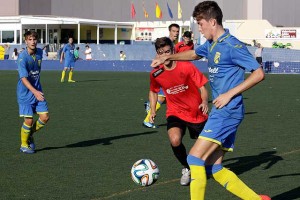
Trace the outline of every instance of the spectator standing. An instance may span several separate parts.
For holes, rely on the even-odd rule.
[[[262,68],[262,54],[263,48],[259,42],[257,45],[257,49],[255,51],[255,57],[257,61],[261,66]]]
[[[79,58],[79,47],[76,47],[75,51],[74,49],[74,54],[75,60],[78,60]]]
[[[43,50],[43,58],[41,59],[45,60],[48,60],[48,57],[47,46],[44,46],[42,50]]]
[[[12,58],[13,60],[17,60],[18,58],[18,53],[19,55],[17,48],[14,48],[14,50],[12,54]]]
[[[85,53],[86,57],[86,60],[92,60],[92,50],[89,46],[89,45],[84,46],[86,47]]]
[[[125,55],[124,51],[120,51],[120,60],[123,61],[126,59],[126,53]]]

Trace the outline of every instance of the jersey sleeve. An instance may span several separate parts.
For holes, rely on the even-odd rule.
[[[239,44],[232,47],[231,52],[231,57],[234,64],[240,66],[248,71],[253,71],[259,68],[260,66],[260,65],[248,50],[246,46],[241,44]]]
[[[28,77],[28,72],[26,66],[26,61],[23,56],[19,56],[18,60],[17,61],[18,68],[19,78]]]
[[[209,51],[209,45],[210,47],[209,42],[210,41],[206,41],[205,43],[197,48],[196,49],[195,51],[196,55],[200,56],[201,57],[206,57],[207,59]]]
[[[153,93],[158,93],[160,89],[160,86],[158,82],[157,84],[157,80],[156,82],[154,75],[153,77],[153,73],[150,73],[150,91],[155,92]]]
[[[202,73],[198,70],[194,64],[190,63],[191,67],[190,65],[188,68],[190,71],[190,77],[198,88],[200,88],[205,85],[208,81],[208,80],[203,73]]]

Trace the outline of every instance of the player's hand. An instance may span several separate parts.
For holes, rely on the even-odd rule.
[[[45,100],[44,95],[42,92],[38,91],[37,91],[33,93],[35,97],[36,97],[38,101],[44,101]]]
[[[207,114],[208,112],[208,103],[207,102],[203,102],[199,105],[199,109],[204,113],[202,114]]]
[[[60,59],[60,63],[64,62],[62,61],[64,60]]]
[[[160,65],[161,64],[163,64],[166,60],[167,58],[164,56],[158,56],[160,57],[156,56],[156,58],[152,61],[151,66],[152,67],[154,68]]]
[[[227,93],[225,93],[220,95],[215,99],[214,99],[212,103],[214,104],[217,109],[221,109],[222,108],[226,105],[228,104],[232,97],[233,96],[231,96]]]
[[[155,118],[156,116],[156,112],[153,112],[149,111],[151,112],[150,117],[150,123],[154,123]]]

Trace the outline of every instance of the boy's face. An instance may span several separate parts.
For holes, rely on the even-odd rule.
[[[185,44],[189,44],[189,43],[191,40],[191,38],[187,37],[185,37],[184,35],[183,40]]]
[[[200,33],[204,35],[204,37],[208,40],[212,40],[213,38],[212,32],[213,28],[213,20],[215,19],[211,19],[207,21],[208,20],[202,19],[198,19],[200,20],[197,20],[199,31]]]
[[[173,54],[173,51],[171,47],[167,45],[167,46],[161,48],[157,50],[157,53],[158,57],[162,57],[161,56]],[[164,62],[164,65],[168,65],[171,61],[168,60]]]
[[[73,38],[69,38],[68,42],[71,44],[73,43]]]
[[[28,48],[32,50],[35,50],[37,45],[37,38],[32,36],[28,36],[25,40],[27,47]]]
[[[178,38],[179,34],[179,29],[177,27],[173,26],[172,26],[169,33],[169,37],[173,42]]]

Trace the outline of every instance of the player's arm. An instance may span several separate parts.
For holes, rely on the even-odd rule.
[[[174,54],[162,56],[157,57],[152,61],[151,65],[152,67],[156,67],[168,60],[178,60],[183,61],[196,60],[202,58],[196,54],[194,50],[188,50],[190,51],[186,51]]]
[[[156,104],[158,100],[158,94],[150,90],[149,93],[150,109],[150,122],[153,123],[154,123],[154,120],[156,116]]]
[[[258,83],[262,81],[264,78],[264,73],[261,67],[259,67],[251,73],[251,75],[243,82],[237,86],[231,89],[225,93],[218,96],[213,102],[213,103],[216,107],[217,108],[221,108],[228,104],[229,101],[235,96],[249,89],[254,86]]]
[[[203,86],[199,88],[199,90],[201,94],[202,103],[199,105],[199,109],[201,109],[203,113],[203,114],[207,114],[208,112],[208,92],[205,86]]]
[[[40,101],[44,101],[44,94],[40,91],[36,90],[27,79],[26,77],[22,77],[21,80],[22,82],[25,86],[27,88],[32,92],[39,102]]]
[[[64,48],[61,53],[60,62],[61,64],[63,60],[64,58],[64,53],[65,55],[64,50]]]

